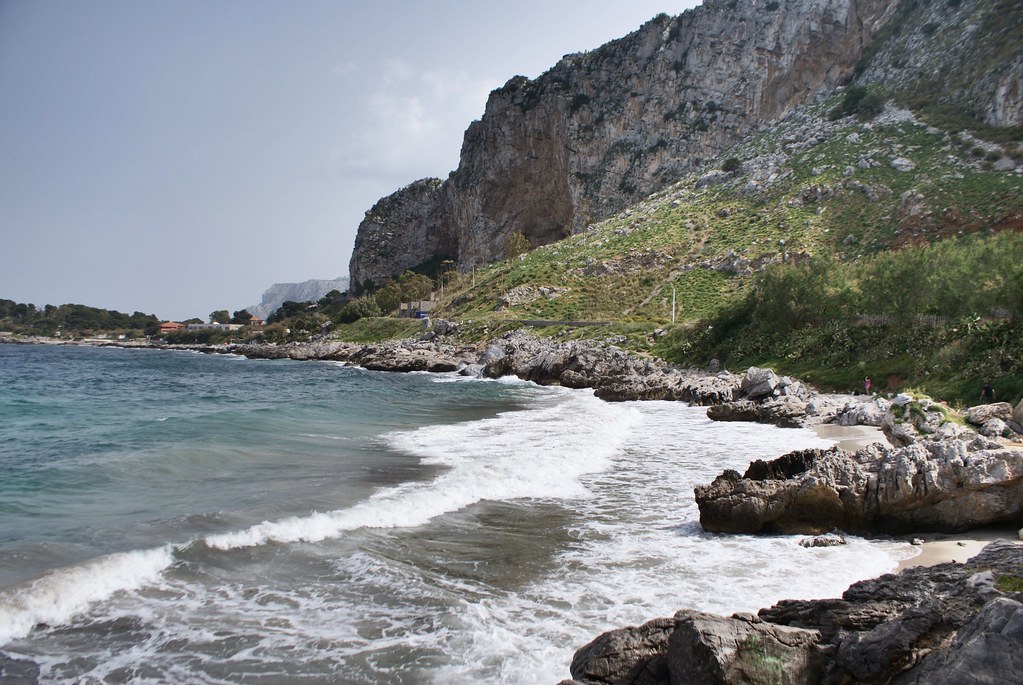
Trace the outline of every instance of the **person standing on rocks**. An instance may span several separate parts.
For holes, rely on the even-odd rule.
[[[981,395],[981,401],[987,404],[993,403],[995,399],[995,393],[993,388],[990,383],[986,383],[983,388]]]
[[[868,375],[864,380],[864,387],[866,396],[871,394],[871,380]]]

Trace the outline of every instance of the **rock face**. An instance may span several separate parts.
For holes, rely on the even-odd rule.
[[[1013,683],[1023,668],[1023,593],[1011,591],[999,580],[1018,580],[1023,572],[1023,546],[997,541],[965,564],[950,563],[932,567],[916,567],[852,585],[839,599],[784,601],[755,615],[739,614],[726,618],[685,610],[670,618],[657,618],[641,626],[607,632],[576,652],[571,666],[572,682],[590,685],[721,685],[739,683],[796,683],[803,685],[966,683]]]
[[[1023,32],[1023,9],[1018,3],[961,1],[903,4],[887,26],[883,39],[874,45],[858,68],[860,84],[880,83],[893,92],[939,94],[941,103],[954,109],[970,112],[991,126],[1023,126],[1023,54],[1019,37]]]
[[[452,234],[439,216],[440,201],[443,195],[443,182],[438,179],[422,179],[378,201],[368,212],[359,226],[350,267],[350,280],[353,285],[361,287],[372,283],[380,286],[391,277],[419,265],[435,256],[454,257],[457,252]]]
[[[794,451],[770,462],[754,461],[743,475],[727,470],[710,484],[694,488],[702,525],[707,531],[738,533],[818,533],[836,529],[860,535],[893,534],[930,531],[953,532],[1000,523],[1018,526],[1023,523],[1023,450],[1003,447],[998,443],[976,435],[973,440],[918,443],[893,450],[874,443],[854,454],[837,449]]]
[[[590,52],[568,56],[534,81],[519,75],[491,94],[483,116],[465,131],[459,166],[443,184],[434,179],[418,182],[377,203],[361,224],[350,266],[352,283],[379,282],[432,258],[455,258],[462,269],[504,257],[509,236],[520,233],[534,246],[555,242],[665,186],[796,106],[847,81],[873,32],[891,15],[890,3],[879,0],[794,0],[777,5],[745,1],[710,1],[677,17],[658,16],[630,35]]]

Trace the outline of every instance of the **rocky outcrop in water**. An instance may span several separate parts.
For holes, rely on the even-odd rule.
[[[798,105],[847,81],[873,33],[891,13],[890,4],[879,0],[797,0],[779,3],[709,1],[677,17],[658,16],[630,35],[587,53],[569,55],[535,81],[518,75],[491,94],[483,116],[466,130],[458,167],[443,184],[431,179],[416,183],[377,203],[362,223],[349,267],[352,283],[377,282],[434,258],[453,258],[462,269],[504,257],[509,236],[520,233],[534,246],[554,242],[664,187]]]
[[[915,567],[851,585],[841,598],[818,600],[785,600],[754,615],[740,613],[727,618],[685,609],[674,616],[606,633],[576,652],[571,667],[572,680],[561,685],[732,685],[736,683],[795,683],[806,685],[965,683],[1012,683],[1023,670],[1023,616],[1023,546],[997,541],[965,564],[949,563],[931,567]]]
[[[694,488],[702,525],[706,531],[738,533],[818,533],[836,529],[860,535],[962,531],[995,524],[1023,525],[1023,450],[1005,447],[998,442],[977,435],[971,440],[934,441],[890,449],[875,443],[852,454],[838,449],[794,451],[770,462],[754,461],[743,475],[729,469],[711,483]]]

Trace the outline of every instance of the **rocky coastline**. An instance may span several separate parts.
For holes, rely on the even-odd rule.
[[[704,530],[721,533],[776,534],[843,532],[866,536],[968,531],[992,524],[1023,527],[1023,407],[999,403],[969,409],[961,421],[952,421],[947,408],[926,398],[828,395],[767,369],[752,368],[742,375],[720,370],[678,369],[659,360],[642,358],[609,344],[579,341],[559,342],[516,331],[478,345],[459,343],[449,323],[439,322],[421,338],[362,344],[324,338],[289,344],[172,345],[92,340],[84,344],[188,350],[253,358],[334,361],[377,371],[460,373],[467,376],[494,378],[511,375],[540,384],[589,389],[606,401],[675,400],[708,407],[708,418],[725,421],[754,421],[786,427],[865,426],[879,428],[891,445],[873,444],[853,452],[838,449],[794,451],[769,462],[754,461],[743,475],[730,470],[695,491]],[[786,601],[753,615],[715,616],[690,610],[602,635],[575,653],[569,682],[589,685],[619,683],[870,683],[1007,682],[1003,675],[1021,671],[1013,660],[1023,641],[1023,547],[1000,541],[966,563],[910,568],[851,586],[840,600]],[[805,541],[809,544],[842,544],[840,534]],[[0,342],[47,342],[4,338]]]
[[[829,685],[868,683],[903,685],[931,683],[1010,683],[1023,671],[1019,649],[1023,641],[1023,546],[995,541],[968,562],[913,568],[853,584],[840,598],[820,600],[785,600],[754,615],[742,613],[727,617],[686,610],[636,626],[607,632],[576,652],[571,667],[572,679],[560,685],[632,684],[637,685],[719,685],[742,683],[817,683]]]

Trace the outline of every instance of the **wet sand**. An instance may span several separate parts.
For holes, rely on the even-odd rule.
[[[913,537],[924,540],[924,544],[914,547],[920,551],[916,556],[904,560],[899,563],[898,570],[916,566],[930,566],[953,561],[961,563],[976,555],[988,544],[996,540],[1006,540],[1022,545],[1018,532],[1014,529],[1005,529],[989,529],[974,531],[960,535],[942,534],[921,534]]]
[[[885,437],[880,428],[868,426],[842,426],[831,424],[822,424],[811,427],[815,433],[822,438],[836,441],[839,448],[849,451],[855,451],[875,442],[880,443],[886,446],[891,446]]]

